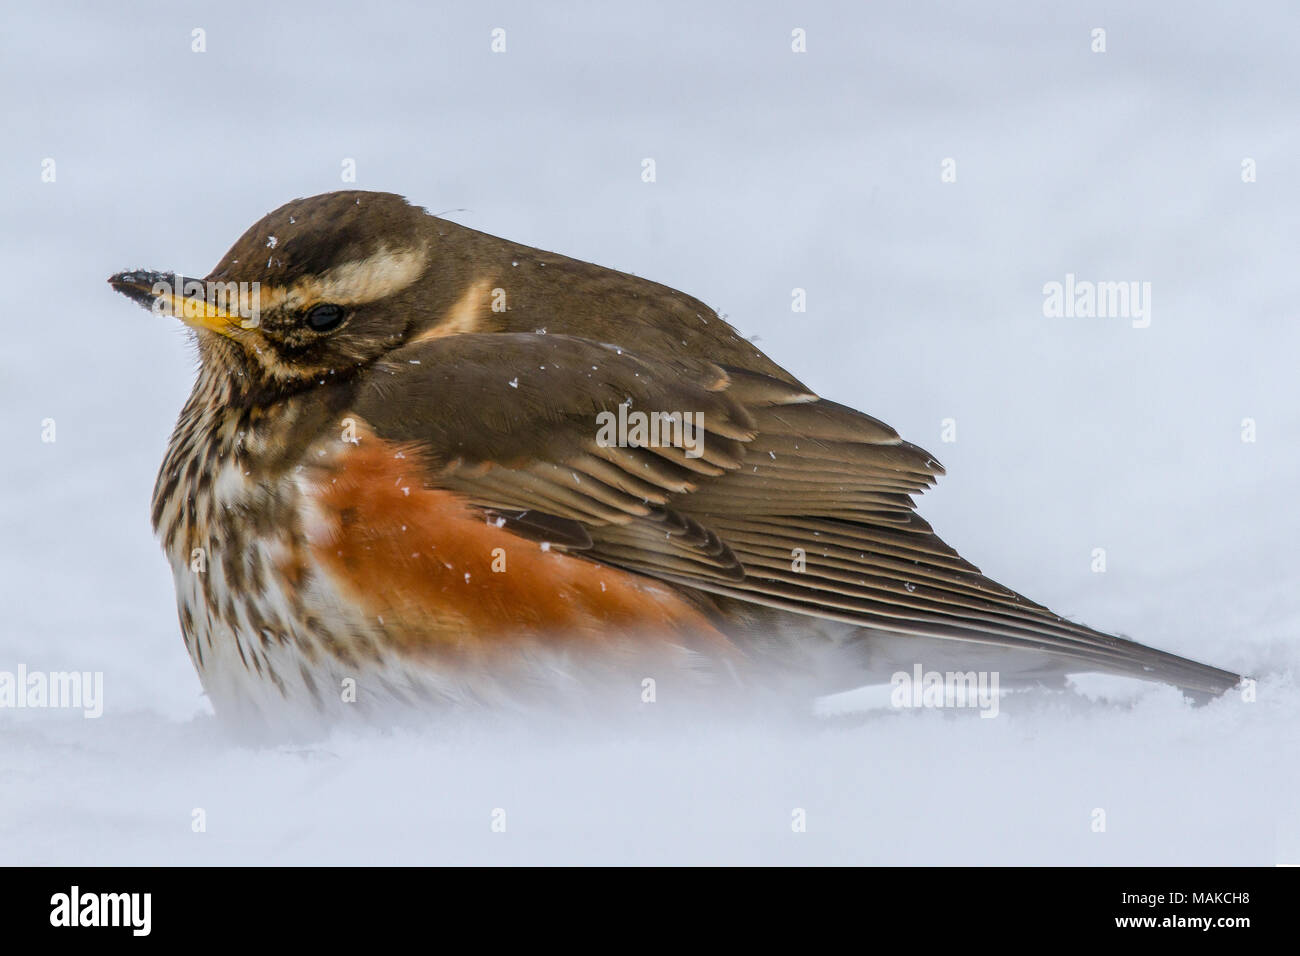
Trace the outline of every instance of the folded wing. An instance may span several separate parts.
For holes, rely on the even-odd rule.
[[[549,542],[587,558],[700,590],[792,612],[887,631],[1050,651],[1082,666],[1163,679],[1197,691],[1219,692],[1237,683],[1237,676],[1075,624],[982,575],[940,539],[915,512],[913,496],[931,486],[944,469],[931,456],[876,419],[816,396],[790,382],[701,360],[663,362],[577,336],[515,333],[467,334],[422,341],[391,354],[372,374],[356,398],[355,410],[382,438],[419,444],[427,458],[429,483],[455,492],[520,535]],[[609,441],[609,423],[618,421],[621,413],[686,413],[703,428],[688,441],[651,444],[630,431],[631,445]]]

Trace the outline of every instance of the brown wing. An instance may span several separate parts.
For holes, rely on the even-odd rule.
[[[356,397],[355,410],[383,438],[421,443],[431,464],[430,484],[457,492],[522,535],[546,540],[595,560],[687,586],[781,609],[882,630],[1048,650],[1095,666],[1167,679],[1190,687],[1215,690],[1234,684],[1237,677],[1077,625],[985,577],[937,537],[914,511],[912,495],[927,489],[944,470],[926,451],[903,440],[885,423],[766,375],[695,360],[655,361],[609,345],[567,335],[500,333],[454,335],[405,347],[374,368]],[[697,450],[676,443],[654,447],[611,447],[598,441],[600,413],[617,414],[620,404],[637,411],[701,413],[704,427]]]

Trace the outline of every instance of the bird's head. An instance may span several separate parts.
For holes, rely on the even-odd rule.
[[[173,274],[137,270],[114,275],[109,280],[113,288],[151,310],[179,318],[197,332],[201,363],[209,373],[229,376],[233,395],[260,401],[350,373],[400,345],[430,319],[430,269],[440,221],[394,194],[345,190],[288,202],[250,227],[204,280],[191,279]]]

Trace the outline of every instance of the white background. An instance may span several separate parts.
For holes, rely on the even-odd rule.
[[[1297,548],[1300,539],[1295,228],[1300,168],[1296,14],[1289,4],[999,4],[995,13],[956,3],[811,4],[753,4],[303,4],[8,5],[0,38],[0,324],[0,669],[104,671],[107,712],[95,722],[64,712],[0,711],[0,863],[371,862],[1300,863]],[[110,292],[106,276],[136,266],[204,274],[252,221],[288,199],[339,188],[343,159],[356,159],[357,187],[393,191],[478,229],[656,279],[700,296],[817,392],[881,417],[942,460],[950,473],[920,506],[941,534],[992,577],[1089,624],[1259,678],[1257,703],[1228,698],[1195,710],[1169,689],[1144,685],[1098,702],[1079,695],[1030,700],[992,720],[926,711],[811,724],[736,719],[531,734],[432,725],[427,733],[337,737],[312,750],[247,750],[227,740],[211,716],[178,634],[169,572],[147,526],[151,482],[195,369],[186,335]],[[1070,272],[1082,279],[1150,281],[1153,322],[1044,318],[1042,286]],[[508,810],[507,833],[488,831],[494,807]],[[1090,52],[1092,28],[1107,29],[1107,53]],[[791,313],[792,288],[807,289],[808,312]],[[808,833],[790,832],[794,807],[807,809]],[[956,418],[958,441],[940,442],[940,421]],[[492,28],[506,29],[507,53],[490,52]],[[808,53],[790,52],[793,28],[806,29]],[[943,158],[956,159],[958,182],[939,181]],[[657,183],[641,182],[642,158],[656,159]],[[1107,573],[1090,572],[1095,547],[1107,549]],[[1257,161],[1258,182],[1241,182],[1244,157]],[[194,27],[206,29],[206,53],[190,52]],[[1091,832],[1093,808],[1107,811],[1107,832]],[[206,810],[207,832],[191,832],[192,809]],[[57,421],[57,442],[41,443],[44,418]],[[1257,421],[1258,441],[1240,440],[1245,417]],[[43,159],[56,160],[57,182],[41,182]]]

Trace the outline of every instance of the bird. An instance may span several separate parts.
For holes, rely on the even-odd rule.
[[[198,375],[168,443],[152,495],[152,523],[173,571],[181,634],[217,716],[260,733],[329,726],[354,714],[504,708],[604,687],[643,695],[642,672],[708,693],[782,682],[815,694],[881,681],[902,664],[989,665],[1030,684],[1095,670],[1173,684],[1198,701],[1238,686],[1241,676],[1078,624],[988,578],[936,535],[914,504],[945,470],[934,457],[881,421],[813,392],[698,299],[653,281],[514,242],[447,221],[393,193],[346,190],[292,200],[254,223],[203,280],[143,269],[115,274],[110,286],[151,311],[181,318],[197,340]]]

